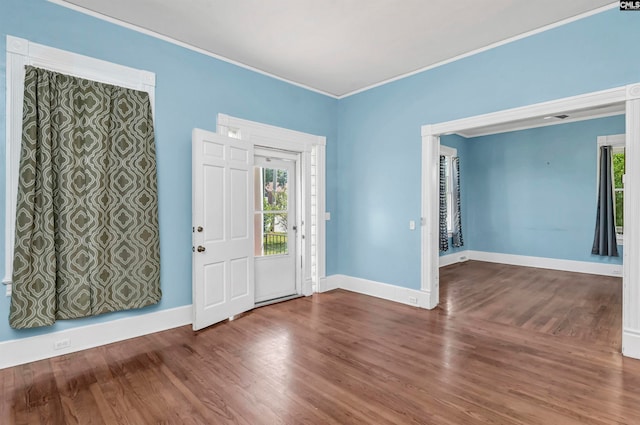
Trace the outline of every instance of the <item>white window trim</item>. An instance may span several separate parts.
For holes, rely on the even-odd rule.
[[[448,146],[440,145],[440,155],[447,157],[449,160],[448,164],[452,164],[450,158],[457,157],[457,149]],[[447,219],[448,229],[447,233],[449,238],[453,237],[453,233],[449,227],[449,223],[452,222],[452,208],[447,208]],[[453,188],[453,175],[452,170],[449,170],[449,183],[448,187]]]
[[[605,146],[610,146],[614,148],[613,153],[620,150],[625,148],[626,144],[625,134],[615,134],[617,135],[598,136],[597,139],[597,158],[596,165],[597,169],[596,192],[599,183],[600,161],[600,147]],[[618,245],[624,245],[624,235],[616,233],[616,240]],[[624,189],[624,185],[626,176],[623,176],[623,191]]]
[[[326,211],[325,181],[326,147],[326,137],[314,135],[233,117],[223,114],[217,114],[217,130],[218,134],[251,141],[255,146],[289,151],[299,153],[301,160],[301,189],[303,204],[302,210],[304,223],[301,230],[303,235],[301,250],[303,257],[302,265],[303,273],[302,291],[304,295],[309,295],[314,292],[322,291],[326,286]],[[316,174],[312,175],[312,168]],[[315,240],[315,247],[311,244]]]
[[[147,92],[150,97],[152,111],[155,111],[155,73],[136,69],[58,49],[35,43],[28,40],[7,35],[6,40],[6,161],[5,250],[5,275],[2,283],[10,286],[12,277],[16,205],[21,142],[23,98],[25,66],[29,65],[99,82]],[[10,293],[9,286],[6,293]]]

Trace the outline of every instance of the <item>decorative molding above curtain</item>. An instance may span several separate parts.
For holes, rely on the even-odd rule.
[[[151,108],[147,93],[73,77],[27,66],[25,80],[22,147],[19,176],[10,325],[17,329],[51,325],[58,319],[71,319],[156,304],[161,297],[155,141]]]
[[[615,223],[614,198],[612,155],[612,146],[600,146],[600,153],[598,193],[597,213],[594,240],[592,250],[592,254],[603,256],[610,256],[615,257],[619,256],[617,246]]]
[[[452,178],[454,186],[452,191],[453,195],[453,200],[452,204],[453,212],[452,247],[460,247],[464,245],[462,232],[461,211],[460,182],[460,172],[459,157],[451,157],[452,162],[451,167]]]
[[[449,242],[447,220],[447,204],[446,181],[446,156],[440,154],[439,161],[439,249],[442,253],[448,251],[449,247]]]

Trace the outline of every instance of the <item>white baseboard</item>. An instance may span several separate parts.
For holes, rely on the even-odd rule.
[[[623,355],[631,358],[640,359],[640,330],[624,329],[622,339],[622,351]]]
[[[0,342],[0,369],[79,351],[181,326],[192,323],[192,306],[189,305],[136,316],[64,330],[43,335]],[[54,350],[54,343],[63,340],[69,340],[69,346],[62,349]]]
[[[318,292],[326,292],[334,289],[338,289],[339,279],[337,279],[337,276],[342,276],[340,275],[331,275],[327,277],[319,279]]]
[[[513,265],[539,268],[591,274],[618,277],[622,277],[622,265],[600,263],[549,258],[487,252],[466,250],[468,259],[482,261]]]
[[[338,288],[358,293],[401,303],[408,305],[428,309],[430,304],[430,294],[426,291],[407,288],[389,284],[343,275],[332,275],[327,278],[328,283],[327,286],[333,289]]]
[[[461,262],[467,261],[469,258],[469,250],[460,251],[455,253],[444,255],[439,257],[439,267],[443,267]]]

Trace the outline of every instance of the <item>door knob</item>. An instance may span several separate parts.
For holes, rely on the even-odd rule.
[[[202,226],[198,226],[197,229],[198,232],[202,232],[203,231],[203,227]]]
[[[207,249],[205,247],[200,245],[200,246],[197,247],[197,251],[199,252],[203,252]]]

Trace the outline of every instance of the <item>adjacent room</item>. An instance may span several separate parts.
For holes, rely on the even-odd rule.
[[[444,182],[439,213],[446,223],[441,229],[440,255],[441,305],[449,310],[520,327],[581,338],[589,343],[602,344],[621,350],[622,320],[623,194],[625,118],[618,106],[534,119],[489,130],[485,128],[442,137],[440,149]],[[612,206],[610,227],[616,250],[601,249],[597,225],[600,176],[612,176],[604,184],[608,190],[603,197]],[[600,173],[601,149],[606,146],[613,146],[607,158],[607,173]],[[455,172],[452,168],[454,160],[458,162]]]
[[[357,424],[640,424],[640,262],[640,61],[632,42],[640,38],[640,8],[636,2],[603,0],[522,2],[508,0],[443,2],[356,0],[348,2],[195,0],[187,3],[152,0],[0,0],[0,137],[5,191],[0,204],[0,396],[0,424]]]

